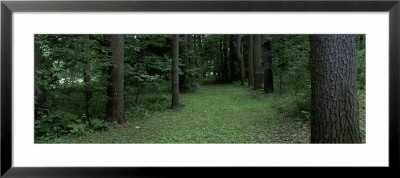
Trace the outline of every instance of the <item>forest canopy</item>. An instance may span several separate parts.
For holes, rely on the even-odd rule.
[[[365,143],[365,49],[366,35],[284,35],[244,34],[238,35],[210,34],[154,35],[128,34],[101,35],[79,34],[39,34],[34,36],[35,60],[34,64],[35,72],[35,143]]]

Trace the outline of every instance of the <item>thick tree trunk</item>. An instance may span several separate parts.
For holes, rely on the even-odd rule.
[[[194,36],[192,35],[188,35],[188,51],[191,51],[192,52],[192,56],[194,52]],[[192,68],[194,66],[195,62],[193,58],[192,57],[191,55],[188,59],[189,64],[189,68]]]
[[[241,48],[241,37],[239,34],[237,37],[236,48],[236,52],[238,60],[238,62],[240,66],[240,74],[241,86],[244,86],[245,84],[245,67],[244,63],[243,56],[240,50]]]
[[[188,35],[188,39],[187,43],[188,45],[188,49],[186,49],[190,52],[190,56],[188,58],[188,66],[187,70],[190,70],[190,72],[188,72],[188,76],[186,79],[186,86],[188,91],[194,90],[193,89],[193,84],[196,76],[194,74],[191,70],[195,68],[196,66],[196,60],[197,58],[195,56],[196,52],[195,51],[196,47],[195,42],[195,35]],[[179,55],[178,53],[178,57],[179,59]]]
[[[90,41],[89,35],[84,35],[84,48],[85,52],[84,67],[83,69],[84,73],[84,85],[85,103],[85,113],[87,118],[91,118],[89,110],[90,106],[90,99],[92,98],[91,85],[91,74],[90,76],[91,66],[90,52],[89,39]]]
[[[185,87],[185,92],[187,92],[188,88],[187,84],[188,82],[186,81],[190,79],[188,71],[190,67],[190,61],[188,56],[189,48],[189,43],[190,43],[189,39],[189,35],[184,35],[184,45],[183,43],[184,47],[183,51],[184,57],[183,55],[185,68],[184,75],[185,82],[184,80],[183,83]]]
[[[229,35],[229,48],[230,54],[229,58],[230,64],[230,77],[229,81],[237,80],[236,75],[236,66],[237,58],[235,54],[235,50],[234,39],[235,41],[234,37],[236,36],[232,35]]]
[[[269,93],[273,92],[273,81],[272,66],[272,62],[268,55],[269,54],[270,44],[269,42],[264,42],[263,45],[263,49],[264,67],[264,91],[265,93]],[[267,37],[267,35],[266,34],[264,37],[265,41]]]
[[[221,39],[219,42],[219,48],[220,56],[219,54],[220,62],[220,70],[219,75],[222,82],[225,78],[224,66],[223,47],[223,43]]]
[[[37,81],[41,81],[44,80],[43,75],[43,74],[37,72],[43,68],[44,58],[43,60],[42,50],[40,49],[40,45],[38,40],[36,36],[35,35],[34,54],[34,69],[35,71],[34,75],[35,81],[35,85],[34,90],[35,88],[34,94],[36,99],[35,108],[35,118],[37,118],[37,109],[43,105],[46,101],[46,91],[44,85]]]
[[[253,66],[253,49],[254,51],[253,47],[254,43],[253,45],[253,35],[249,35],[248,46],[248,85],[249,87],[253,87],[254,83],[254,79]]]
[[[224,53],[224,69],[226,78],[224,80],[225,82],[229,82],[231,78],[229,69],[229,65],[228,50],[229,40],[228,36],[225,35],[224,38],[224,51],[223,49]]]
[[[183,75],[179,77],[180,92],[186,93],[187,91],[188,93],[188,85],[186,80],[190,79],[189,78],[188,70],[189,68],[189,62],[187,54],[188,52],[188,43],[189,43],[188,39],[188,35],[183,35],[184,39],[184,42],[180,44],[180,47],[182,47],[182,52],[183,64],[184,64],[182,68],[183,70]]]
[[[172,107],[173,109],[178,107],[179,105],[179,35],[173,35],[173,44],[172,51],[173,49],[172,55],[173,53],[172,60]]]
[[[112,94],[109,97],[109,102],[108,115],[109,121],[114,122],[122,123],[126,122],[124,106],[124,35],[111,35],[111,39],[112,61],[113,65],[111,68],[111,76],[110,74],[111,84],[109,94]]]
[[[263,70],[262,72],[261,55],[261,50],[260,35],[254,35],[254,60],[253,64],[254,66],[254,90],[260,89],[261,88],[262,80],[262,76]]]
[[[200,35],[193,35],[193,39],[194,39],[192,43],[193,43],[193,51],[195,55],[199,55],[200,45]],[[196,57],[193,62],[193,65],[191,66],[195,67],[198,66],[199,62],[199,57]]]
[[[356,59],[355,61],[356,46],[355,35],[311,35],[310,41],[311,45],[310,58],[311,86],[312,92],[311,131],[311,143],[359,143],[362,141],[359,129],[359,124],[357,102],[356,79]]]

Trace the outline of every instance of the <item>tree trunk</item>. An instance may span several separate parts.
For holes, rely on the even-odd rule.
[[[189,79],[188,68],[189,70],[189,62],[187,52],[188,54],[188,43],[189,43],[188,39],[188,35],[183,35],[184,37],[183,43],[181,44],[180,44],[182,48],[182,52],[183,64],[184,64],[182,70],[183,68],[183,76],[180,76],[179,81],[180,88],[180,92],[186,93],[187,91],[188,93],[188,84],[187,80]]]
[[[199,55],[200,45],[200,35],[193,35],[193,39],[194,39],[192,43],[193,43],[193,49],[194,55],[198,56]],[[193,62],[193,67],[194,67],[198,66],[199,62],[199,57],[196,57]]]
[[[230,64],[230,77],[229,81],[237,80],[236,75],[236,69],[235,65],[236,67],[237,58],[235,54],[235,50],[234,39],[235,36],[233,35],[229,35],[229,49],[230,53],[228,54],[230,54],[229,58]]]
[[[240,50],[241,48],[241,37],[239,34],[237,37],[236,48],[236,52],[238,60],[238,62],[240,65],[240,74],[241,86],[244,86],[245,84],[245,68],[244,63],[243,56]]]
[[[189,65],[189,69],[191,69],[194,65],[195,62],[194,61],[193,57],[192,57],[194,53],[194,36],[192,35],[188,35],[188,51],[192,52],[191,53],[191,54],[188,59]]]
[[[262,80],[262,76],[261,51],[260,35],[254,35],[254,60],[253,64],[254,66],[254,90],[260,89],[261,88]]]
[[[83,73],[84,71],[84,85],[85,103],[85,113],[87,118],[91,118],[89,110],[90,106],[90,99],[92,98],[91,85],[91,74],[90,76],[91,66],[90,52],[89,39],[90,41],[89,35],[84,35],[84,45],[85,55]]]
[[[268,55],[269,54],[270,44],[270,43],[266,41],[263,44],[263,49],[264,67],[264,91],[265,93],[269,93],[273,92],[273,76],[271,66],[272,68],[272,62]],[[265,35],[264,37],[265,41],[267,38],[267,35]]]
[[[108,117],[110,122],[115,122],[122,123],[126,122],[124,106],[124,35],[111,35],[111,39],[112,61],[113,65],[111,68],[111,73],[110,77],[111,81],[111,86],[109,100]]]
[[[230,78],[231,78],[229,68],[229,64],[228,51],[228,47],[229,41],[228,36],[225,35],[224,37],[223,44],[224,42],[223,48],[224,46],[224,65],[225,63],[224,68],[226,78],[224,80],[225,82],[229,82]]]
[[[172,60],[172,108],[174,109],[178,107],[179,105],[179,35],[173,35],[173,45],[172,49],[173,49],[172,55],[173,53]]]
[[[187,43],[188,45],[188,49],[187,49],[190,53],[189,57],[188,58],[188,66],[187,70],[190,70],[190,72],[188,72],[188,76],[186,79],[186,85],[188,92],[193,90],[193,84],[195,77],[194,73],[193,73],[192,69],[194,69],[196,65],[195,48],[196,50],[195,39],[195,35],[191,35],[193,34],[189,35],[188,34],[188,39]],[[178,59],[179,57],[179,52],[178,54]]]
[[[220,75],[219,75],[222,82],[225,78],[224,65],[223,47],[223,43],[221,39],[219,42],[219,48],[220,56],[219,54],[220,62]]]
[[[311,130],[311,143],[359,143],[362,141],[359,129],[359,124],[357,102],[356,79],[356,62],[355,58],[356,50],[356,46],[355,35],[311,35],[310,42],[311,46],[310,57],[311,87],[312,91]]]
[[[253,64],[253,35],[249,35],[248,46],[248,86],[251,87],[254,85],[254,81]]]

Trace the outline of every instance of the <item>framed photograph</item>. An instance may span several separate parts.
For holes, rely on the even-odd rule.
[[[399,168],[399,107],[400,93],[398,71],[400,67],[399,53],[400,9],[399,1],[227,1],[1,1],[1,175],[7,177],[61,177],[65,176],[80,177],[178,176],[183,171],[194,171],[205,176],[211,170],[236,172],[245,167],[258,167],[251,172],[259,173],[278,167],[287,169],[317,167]]]

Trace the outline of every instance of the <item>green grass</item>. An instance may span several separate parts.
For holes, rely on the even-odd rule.
[[[176,110],[169,109],[156,112],[146,112],[144,118],[138,119],[127,117],[127,124],[116,125],[105,131],[88,133],[81,136],[72,136],[62,137],[51,141],[51,143],[310,143],[310,127],[308,122],[298,119],[287,118],[280,114],[272,107],[275,101],[273,96],[261,93],[263,91],[254,91],[248,88],[235,86],[231,84],[225,85],[211,85],[201,86],[197,93],[181,94],[180,100],[183,106]]]

